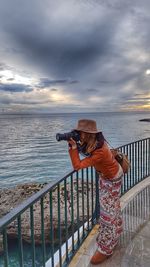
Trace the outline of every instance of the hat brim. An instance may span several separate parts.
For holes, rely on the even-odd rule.
[[[81,128],[74,128],[75,129],[73,130],[80,131],[87,133],[94,133],[92,134],[96,133],[94,134],[102,132],[101,130],[93,131],[88,131],[84,130]]]

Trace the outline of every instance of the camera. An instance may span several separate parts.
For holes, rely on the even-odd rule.
[[[71,139],[69,138],[71,138],[77,142],[80,140],[80,136],[78,131],[73,130],[73,131],[65,133],[60,134],[62,133],[57,133],[56,136],[56,140],[59,141],[67,141]]]

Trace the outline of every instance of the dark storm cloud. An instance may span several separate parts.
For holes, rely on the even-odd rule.
[[[46,7],[48,8],[48,2],[44,0],[42,9],[40,11],[41,5],[34,1],[30,1],[30,5],[24,2],[22,9],[20,9],[20,5],[16,5],[9,3],[11,12],[16,14],[13,16],[9,14],[9,10],[6,10],[6,4],[4,4],[1,13],[3,20],[2,26],[9,35],[11,42],[18,50],[23,51],[22,55],[24,55],[29,64],[39,64],[48,73],[50,73],[55,76],[67,76],[71,77],[77,74],[80,76],[80,72],[82,73],[92,66],[92,64],[100,58],[111,53],[111,41],[112,37],[115,33],[115,23],[117,23],[117,19],[113,18],[113,14],[110,15],[111,21],[111,26],[108,20],[104,15],[94,18],[95,12],[94,8],[90,11],[86,6],[83,6],[83,13],[79,4],[75,4],[73,0],[71,7],[77,9],[77,17],[75,18],[67,15],[67,7],[68,1],[64,2],[63,8],[66,8],[65,14],[61,14],[61,10],[57,15],[57,6],[51,2],[49,9],[49,16],[45,16],[44,21],[43,18]],[[7,22],[3,15],[8,13],[11,19]],[[56,1],[59,5],[62,1]],[[83,19],[79,18],[82,13]],[[94,20],[90,19],[90,15]]]
[[[41,64],[42,68],[49,73],[53,74],[55,76],[73,76],[80,73],[83,69],[87,69],[98,57],[102,57],[109,52],[108,43],[109,34],[107,29],[105,29],[106,33],[102,33],[100,30],[96,29],[91,32],[87,34],[86,38],[81,38],[83,37],[77,35],[73,42],[70,40],[66,40],[65,36],[61,36],[58,32],[58,37],[49,37],[48,40],[44,40],[44,37],[39,37],[41,38],[40,43],[36,41],[39,33],[34,32],[34,38],[29,35],[31,34],[25,33],[20,29],[14,35],[15,41],[17,41],[18,45],[22,47],[28,57],[28,61],[31,59],[32,62],[36,62],[37,64]],[[72,33],[70,33],[69,39],[72,39]],[[103,43],[99,40],[103,39]]]
[[[84,96],[85,103],[92,96],[102,97],[107,99],[109,95],[111,103],[115,107],[115,97],[121,104],[129,98],[132,98],[135,93],[148,92],[149,88],[149,81],[148,77],[144,75],[146,69],[150,68],[149,64],[150,60],[150,50],[149,46],[150,40],[150,17],[149,12],[150,6],[150,2],[145,0],[125,0],[89,0],[85,1],[67,0],[58,0],[54,1],[50,0],[37,1],[37,0],[26,1],[12,0],[1,0],[0,13],[0,41],[1,43],[0,54],[2,62],[7,62],[0,64],[0,70],[5,70],[8,63],[20,66],[24,69],[33,71],[38,76],[36,88],[41,89],[49,88],[51,90],[57,90],[57,94],[72,94],[74,99],[78,101]],[[21,85],[19,86],[11,85],[6,85],[4,90],[0,85],[0,90],[11,92],[15,92],[32,91],[31,87]],[[104,99],[104,106],[110,106],[106,104]],[[14,80],[7,78],[9,82]]]
[[[44,88],[49,87],[53,85],[57,85],[70,84],[74,84],[79,82],[75,80],[65,79],[51,80],[47,78],[41,78],[39,83],[38,86],[40,88]]]
[[[4,84],[0,83],[0,91],[10,92],[14,93],[15,92],[28,92],[32,91],[32,88],[29,86],[22,84],[14,84],[16,83],[12,84]]]

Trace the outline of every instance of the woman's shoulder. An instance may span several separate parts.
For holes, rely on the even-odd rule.
[[[107,143],[104,142],[103,146],[99,147],[98,145],[97,147],[93,152],[92,154],[96,154],[106,152],[104,151],[109,150],[109,148],[107,144]]]

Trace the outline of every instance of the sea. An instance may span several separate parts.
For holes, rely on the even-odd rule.
[[[71,162],[68,153],[68,145],[66,141],[57,142],[55,134],[60,133],[68,132],[75,128],[79,119],[92,119],[96,120],[98,129],[103,132],[104,136],[113,147],[117,147],[144,138],[150,137],[150,122],[141,122],[139,119],[150,118],[150,113],[140,112],[137,113],[133,112],[105,112],[101,113],[88,113],[44,114],[12,114],[14,115],[6,114],[0,115],[0,188],[13,187],[19,184],[28,183],[47,183],[63,177],[72,170]]]

